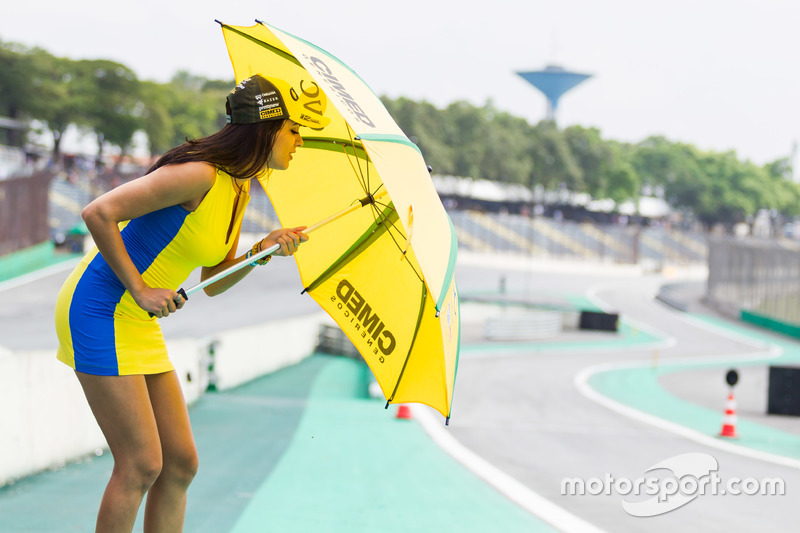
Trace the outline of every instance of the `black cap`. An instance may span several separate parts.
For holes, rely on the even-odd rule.
[[[275,78],[267,78],[257,74],[241,81],[227,97],[227,122],[233,124],[249,124],[269,120],[281,120],[290,119],[302,125],[315,129],[322,129],[331,120],[323,116],[327,105],[327,98],[315,82],[299,81],[300,90],[299,94],[287,81]]]

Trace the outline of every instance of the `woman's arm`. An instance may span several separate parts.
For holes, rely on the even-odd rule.
[[[273,231],[261,241],[261,250],[265,250],[277,243],[281,248],[271,255],[280,256],[289,256],[295,253],[301,242],[307,241],[309,236],[302,232],[306,226],[291,228],[284,228]],[[204,290],[207,295],[214,296],[221,294],[246,277],[255,267],[247,266],[208,286]],[[206,280],[234,264],[245,260],[245,255],[234,257],[238,242],[238,235],[229,256],[221,263],[213,267],[203,267],[201,273],[201,279]]]
[[[161,318],[183,306],[183,302],[175,304],[177,293],[171,289],[153,288],[147,286],[127,253],[118,226],[119,222],[129,220],[163,208],[175,205],[196,206],[214,183],[217,170],[207,163],[194,162],[161,167],[153,172],[118,187],[99,197],[84,208],[82,216],[102,256],[141,308]]]

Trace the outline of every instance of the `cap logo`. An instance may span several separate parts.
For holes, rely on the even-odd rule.
[[[283,110],[279,107],[274,107],[272,108],[262,109],[259,111],[259,115],[262,120],[272,119],[283,116]]]

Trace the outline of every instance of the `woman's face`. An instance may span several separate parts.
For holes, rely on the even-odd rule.
[[[268,160],[268,168],[278,170],[284,170],[288,169],[293,154],[297,148],[304,144],[299,132],[300,125],[290,120],[285,120],[281,128],[277,134]]]

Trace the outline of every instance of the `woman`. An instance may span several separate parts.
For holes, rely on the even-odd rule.
[[[56,303],[56,326],[59,338],[58,359],[73,368],[114,458],[114,467],[97,516],[97,531],[131,531],[143,497],[147,494],[144,531],[181,531],[183,526],[187,489],[196,472],[198,461],[186,405],[157,321],[182,308],[185,302],[175,290],[198,265],[204,280],[265,247],[281,246],[274,255],[291,256],[307,238],[303,227],[276,229],[241,256],[236,258],[240,227],[252,178],[288,167],[295,149],[303,144],[299,127],[322,128],[330,121],[324,117],[325,97],[314,83],[300,82],[298,93],[286,81],[256,75],[241,82],[226,99],[228,124],[214,135],[179,146],[163,155],[144,176],[112,190],[90,203],[81,213],[96,244],[66,281]],[[256,265],[269,263],[270,255],[205,288],[210,296],[220,294],[245,277]]]

